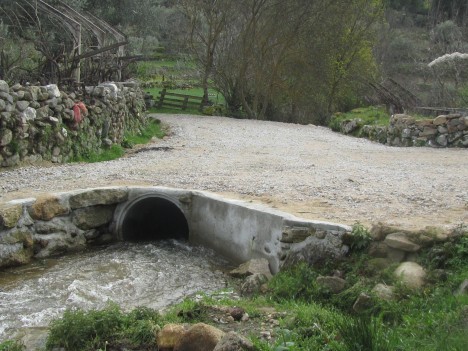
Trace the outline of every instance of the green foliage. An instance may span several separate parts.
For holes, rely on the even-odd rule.
[[[341,124],[346,121],[359,120],[358,125],[359,129],[366,125],[375,125],[388,126],[389,124],[390,116],[386,110],[384,106],[371,106],[367,107],[357,108],[345,113],[339,112],[335,113],[331,118],[328,126],[334,131],[341,132],[342,130]],[[359,130],[355,133],[359,135]]]
[[[145,144],[151,141],[151,139],[155,137],[161,139],[165,136],[165,132],[161,129],[161,125],[159,120],[155,119],[150,119],[146,126],[139,132],[134,134],[126,134],[124,141],[122,144],[123,147],[132,146],[140,144]]]
[[[325,290],[316,283],[316,278],[318,277],[318,273],[305,263],[303,262],[293,267],[282,271],[275,275],[269,283],[269,288],[271,296],[275,301],[285,301],[289,300],[304,301],[312,301],[318,298],[322,298],[326,295],[328,295],[326,290]]]
[[[6,340],[8,341],[1,342],[0,345],[0,351],[21,351],[25,350],[25,346],[20,342],[15,340]]]
[[[360,351],[364,350],[369,351],[391,351],[395,350],[395,345],[391,346],[386,334],[386,332],[380,321],[375,318],[360,318],[346,317],[338,327],[339,334],[342,340],[347,347],[348,351]]]
[[[137,308],[126,314],[120,310],[117,305],[110,303],[105,309],[85,311],[79,309],[66,311],[62,318],[52,321],[46,347],[48,351],[58,347],[62,347],[69,351],[106,349],[118,345],[128,348],[141,347],[154,343],[155,338],[155,334],[158,329],[158,324],[160,317],[158,313],[151,309],[143,307]]]
[[[360,222],[357,222],[353,225],[351,235],[350,249],[354,251],[361,251],[367,248],[372,240],[372,239],[369,232]]]
[[[148,143],[153,137],[162,138],[165,136],[165,132],[161,129],[160,121],[152,119],[148,123],[140,132],[133,134],[128,133],[120,145],[116,144],[111,145],[110,148],[101,150],[98,152],[94,152],[90,151],[85,153],[75,150],[75,156],[73,160],[75,162],[83,162],[92,163],[108,161],[122,157],[125,153],[124,148],[131,148],[135,145]]]

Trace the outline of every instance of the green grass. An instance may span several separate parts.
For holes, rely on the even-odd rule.
[[[344,113],[340,112],[334,114],[331,119],[329,125],[330,128],[335,131],[341,131],[341,127],[340,125],[342,122],[357,119],[361,120],[359,123],[360,128],[365,125],[373,125],[388,126],[389,124],[390,116],[386,110],[384,106],[371,106],[369,107],[365,107],[353,109],[352,111]]]
[[[130,148],[138,144],[146,144],[154,137],[163,138],[165,134],[161,127],[160,122],[153,119],[150,119],[146,126],[138,133],[134,134],[126,134],[124,139],[121,144],[113,144],[110,148],[97,152],[91,152],[74,158],[73,162],[81,162],[92,163],[108,161],[122,157],[125,153],[125,148]]]

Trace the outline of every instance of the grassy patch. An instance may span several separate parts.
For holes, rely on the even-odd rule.
[[[125,148],[131,148],[138,144],[147,144],[153,137],[162,138],[164,137],[165,133],[162,129],[159,121],[152,119],[146,125],[139,133],[133,134],[126,134],[124,139],[121,144],[113,144],[110,148],[101,150],[100,152],[90,152],[74,158],[73,162],[83,162],[92,163],[108,161],[122,157],[125,153]]]
[[[386,110],[384,106],[372,106],[368,107],[365,107],[353,109],[352,111],[344,113],[338,112],[333,115],[330,121],[329,126],[332,130],[337,131],[341,131],[341,124],[346,121],[359,120],[358,124],[361,127],[365,125],[373,125],[388,126],[389,124],[390,116]]]

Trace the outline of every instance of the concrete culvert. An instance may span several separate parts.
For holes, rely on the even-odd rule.
[[[151,241],[167,239],[171,239],[188,240],[189,236],[189,229],[187,221],[182,211],[172,201],[157,197],[148,197],[135,202],[126,212],[121,227],[121,233],[123,241]]]

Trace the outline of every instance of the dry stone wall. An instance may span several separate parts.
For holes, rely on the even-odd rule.
[[[468,147],[468,116],[464,116],[460,114],[441,115],[433,119],[428,119],[418,120],[411,116],[403,114],[396,114],[391,117],[389,126],[382,126],[364,125],[358,120],[342,121],[340,128],[342,133],[356,135],[356,131],[360,128],[357,135],[375,141],[392,146],[405,147],[415,146],[444,147],[455,147],[464,148]]]
[[[67,162],[75,158],[88,155],[112,144],[122,142],[125,132],[137,132],[146,121],[144,95],[135,82],[115,83],[106,83],[93,87],[81,87],[69,90],[59,90],[56,85],[38,86],[25,86],[18,84],[11,86],[0,80],[0,166],[5,167],[14,166],[21,162],[34,162],[46,160],[58,163]]]

